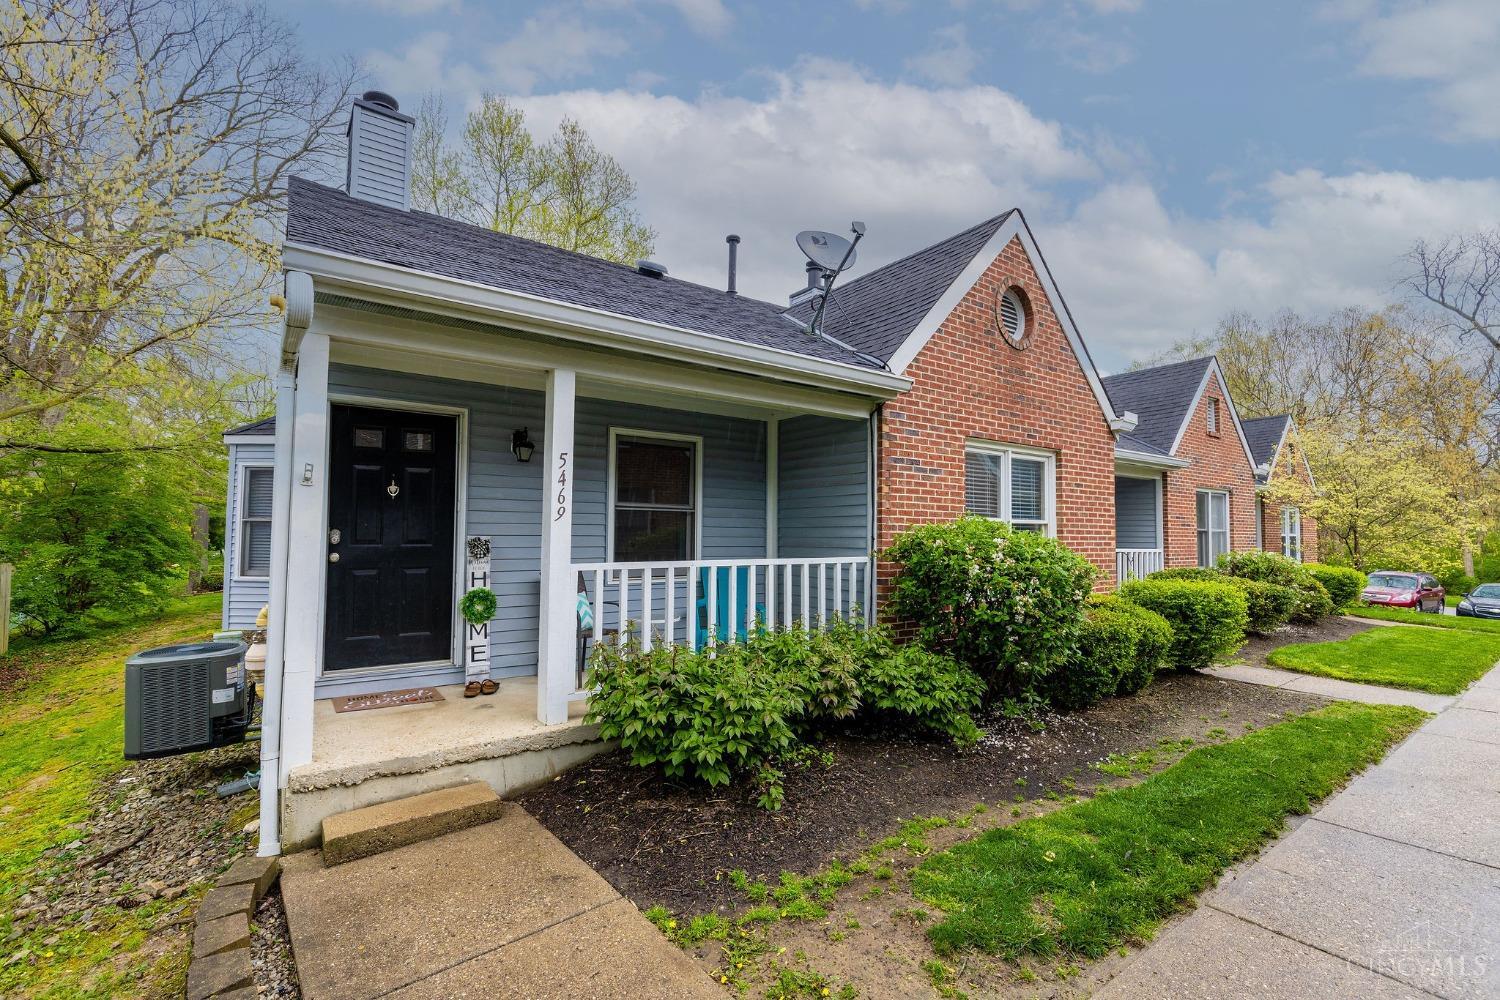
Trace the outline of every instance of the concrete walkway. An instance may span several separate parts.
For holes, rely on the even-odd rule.
[[[1371,685],[1267,667],[1246,665],[1208,667],[1202,672],[1216,677],[1323,696],[1334,699],[1377,704],[1395,704],[1408,705],[1433,713],[1441,712],[1455,703],[1456,697],[1375,685]]]
[[[1094,996],[1101,998],[1313,998],[1317,1000],[1500,997],[1500,670],[1496,668],[1379,763],[1360,776],[1253,863],[1227,876],[1189,917],[1169,930]]]
[[[316,851],[287,857],[282,873],[282,889],[303,996],[308,1000],[365,1000],[369,998],[631,998],[719,998],[724,996],[700,968],[659,933],[634,906],[517,805],[508,803],[497,821],[327,869]]]

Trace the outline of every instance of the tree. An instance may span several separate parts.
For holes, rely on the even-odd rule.
[[[315,171],[335,153],[350,67],[324,71],[300,57],[290,28],[256,7],[185,0],[0,0],[0,121],[15,124],[38,175],[47,179],[0,209],[0,450],[148,450],[216,446],[218,404],[246,374],[247,339],[261,334],[274,314],[266,302],[278,267],[277,233],[286,176],[294,170]],[[96,410],[70,430],[71,409],[85,398],[128,401],[130,406]]]
[[[478,107],[466,116],[456,149],[447,143],[448,119],[440,98],[426,97],[418,112],[413,160],[413,203],[417,208],[606,259],[629,264],[651,254],[655,233],[640,221],[633,207],[637,186],[618,161],[598,148],[578,122],[566,118],[550,141],[539,143],[527,127],[524,111],[501,95],[486,94]]]
[[[1500,246],[1500,228],[1454,237],[1437,243],[1421,240],[1415,243],[1406,258],[1412,269],[1405,281],[1407,287],[1420,301],[1434,305],[1450,326],[1461,334],[1479,334],[1492,349],[1500,350]]]

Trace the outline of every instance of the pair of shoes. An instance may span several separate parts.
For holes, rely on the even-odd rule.
[[[465,686],[463,696],[467,698],[472,698],[482,694],[487,696],[492,695],[498,690],[498,683],[488,678],[482,681],[470,681]]]

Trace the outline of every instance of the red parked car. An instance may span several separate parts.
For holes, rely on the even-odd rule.
[[[1389,571],[1378,571],[1369,575],[1367,585],[1361,595],[1362,604],[1405,608],[1420,612],[1425,611],[1440,613],[1444,610],[1445,591],[1435,578],[1427,574]]]

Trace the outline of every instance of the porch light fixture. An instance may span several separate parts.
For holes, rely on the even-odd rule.
[[[529,428],[522,428],[514,431],[512,436],[511,449],[518,461],[524,463],[529,462],[535,450],[535,446],[529,436]]]

